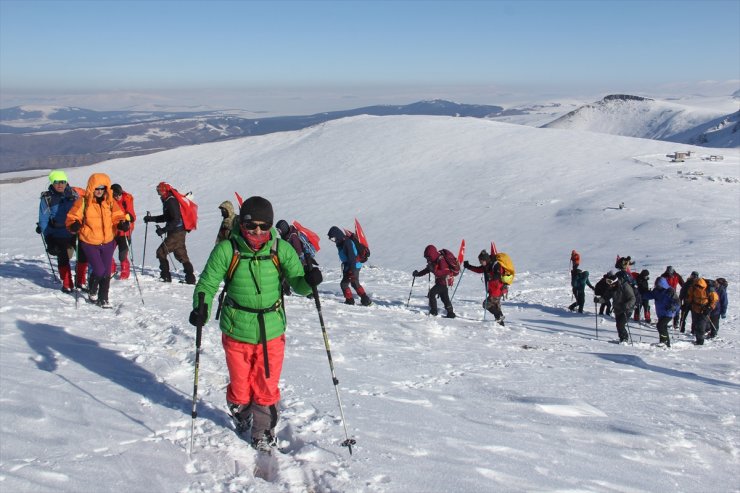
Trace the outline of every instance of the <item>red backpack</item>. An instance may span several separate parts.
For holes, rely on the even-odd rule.
[[[456,256],[450,251],[446,249],[442,249],[438,251],[444,258],[447,263],[450,270],[451,275],[454,276],[458,275],[460,272],[460,265]]]
[[[188,232],[197,229],[198,211],[198,206],[192,199],[192,192],[188,192],[187,194],[183,195],[173,188],[169,187],[172,194],[178,201],[180,208],[184,229]]]

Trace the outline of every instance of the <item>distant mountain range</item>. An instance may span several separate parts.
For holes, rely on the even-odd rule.
[[[700,146],[719,148],[740,147],[740,111],[724,115],[671,102],[627,95],[610,95],[597,102],[583,106],[541,127],[544,128],[573,129],[667,141]]]
[[[378,116],[401,115],[428,115],[485,118],[515,123],[550,122],[541,126],[548,128],[577,129],[716,147],[740,147],[738,127],[739,113],[725,115],[689,108],[678,104],[625,95],[611,95],[598,102],[580,107],[564,115],[574,105],[562,106],[558,103],[547,105],[526,105],[508,109],[492,105],[461,104],[443,100],[422,101],[406,105],[382,105],[308,115],[248,118],[226,111],[195,112],[137,111],[100,111],[71,107],[19,106],[0,110],[0,172],[81,166],[119,157],[147,154],[177,147],[284,131],[297,130],[332,120],[365,114]]]
[[[510,114],[519,114],[520,110],[505,112],[501,106],[460,104],[442,100],[430,100],[399,106],[383,105],[309,115],[256,118],[245,118],[221,112],[174,112],[102,111],[68,107],[16,107],[0,110],[0,172],[57,167],[62,168],[86,165],[118,157],[146,154],[172,148],[241,137],[267,134],[275,132],[297,130],[332,120],[364,114],[381,116],[394,115],[432,115],[482,118]]]

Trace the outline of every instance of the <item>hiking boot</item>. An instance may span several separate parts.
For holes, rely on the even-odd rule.
[[[111,306],[110,302],[106,299],[100,299],[96,302],[97,306],[98,306],[102,308],[111,308]]]
[[[231,403],[228,403],[229,413],[235,425],[237,433],[241,435],[249,432],[252,428],[253,418],[250,408],[250,404],[243,404],[239,405]]]
[[[130,274],[130,263],[128,259],[122,261],[121,264],[120,278],[121,280],[125,280],[129,278]]]
[[[454,312],[452,311],[447,311],[445,318],[452,319],[456,318],[456,316]]]
[[[504,316],[502,316],[498,318],[497,317],[496,321],[499,325],[504,326]]]
[[[170,272],[161,272],[160,274],[160,278],[159,278],[162,282],[171,283],[172,281]]]
[[[186,284],[190,284],[191,285],[196,283],[196,279],[194,273],[193,267],[191,263],[187,262],[183,264],[183,266],[185,274],[185,280]]]
[[[353,298],[346,298],[344,302],[344,304],[349,305],[355,305],[355,302]]]
[[[361,302],[362,306],[371,306],[372,304],[372,302],[370,298],[366,295],[362,295],[361,298]]]
[[[186,284],[193,285],[196,283],[196,279],[194,275],[195,274],[190,273],[185,275],[185,280]]]
[[[430,310],[429,313],[430,316],[437,316],[438,314],[438,312],[435,308],[434,310]]]
[[[272,452],[272,448],[276,446],[277,442],[276,438],[272,434],[271,432],[267,431],[260,437],[252,437],[252,447],[259,452],[270,453]]]
[[[97,302],[98,298],[98,291],[100,279],[93,275],[90,275],[89,280],[88,300],[91,302]]]

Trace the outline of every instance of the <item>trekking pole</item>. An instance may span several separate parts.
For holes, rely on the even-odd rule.
[[[629,324],[628,320],[625,324],[626,328],[628,332],[630,343],[633,347],[634,346],[634,342],[632,337],[631,332],[629,325]]]
[[[406,308],[410,307],[409,306],[411,296],[415,281],[415,277],[412,276],[412,282],[409,294],[406,305]]]
[[[454,290],[450,301],[452,301],[452,299],[454,299],[455,294],[458,288],[465,271],[466,271],[466,268],[464,267],[461,273],[457,283]]]
[[[80,289],[77,285],[77,283],[75,283],[75,308],[78,309],[79,305],[79,291]],[[79,243],[80,241],[78,236],[75,243],[75,255],[76,263],[79,262]],[[89,283],[88,286],[89,288]]]
[[[148,234],[148,225],[149,223],[145,221],[145,237],[144,241],[143,252],[141,270],[142,276],[144,273],[144,263],[146,250],[146,246]],[[150,215],[150,211],[146,211],[146,216]]]
[[[313,295],[318,313],[320,323],[332,379],[334,385],[345,435],[345,441],[340,445],[348,447],[350,455],[352,455],[352,445],[356,445],[356,440],[352,438],[349,438],[341,400],[338,388],[339,381],[336,377],[331,354],[328,336],[323,318],[318,290],[316,286],[312,286]]]
[[[143,295],[138,278],[134,267],[132,270],[135,278],[136,284],[140,294],[142,305],[146,304],[144,302]],[[132,247],[132,243],[129,236],[126,236],[126,240],[128,245],[129,251],[129,257],[132,263],[134,262],[134,256]]]
[[[44,235],[42,234],[44,233],[40,234],[46,255],[49,262],[50,268],[52,272],[55,281],[62,281],[57,276],[51,260],[46,241]],[[40,223],[36,223],[38,228]]]
[[[174,260],[166,244],[166,239],[168,238],[165,238],[162,243],[162,245],[165,251],[166,255],[166,256],[171,264],[175,274],[179,275],[179,270],[176,265]]]
[[[595,302],[595,328],[596,338],[598,341],[598,304],[595,299],[594,304]]]
[[[191,430],[190,455],[192,455],[194,444],[194,425],[197,414],[197,395],[199,372],[199,359],[203,327],[205,318],[205,304],[204,300],[205,296],[205,292],[198,292],[198,324],[196,330],[196,353],[194,367],[194,386],[191,416]]]

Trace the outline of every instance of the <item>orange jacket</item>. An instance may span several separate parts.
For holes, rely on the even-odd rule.
[[[687,300],[690,305],[692,311],[696,313],[702,313],[702,310],[706,307],[714,309],[719,299],[717,293],[713,291],[709,291],[707,281],[703,278],[699,278],[692,284],[688,291]]]
[[[112,196],[110,178],[105,173],[96,173],[90,176],[84,196],[80,197],[74,204],[66,216],[66,227],[77,221],[82,224],[79,234],[80,240],[88,244],[99,245],[108,243],[114,240],[119,222],[124,220],[125,215]],[[98,202],[94,195],[94,189],[99,186],[106,186],[102,201]]]
[[[117,236],[125,236],[130,237],[134,229],[134,223],[136,219],[136,216],[134,208],[134,199],[132,195],[124,191],[120,199],[116,200],[114,199],[124,213],[125,219],[130,222],[130,229],[126,232],[118,230],[117,232]]]

